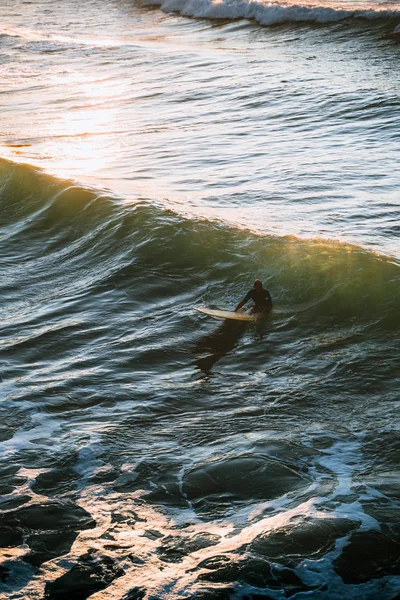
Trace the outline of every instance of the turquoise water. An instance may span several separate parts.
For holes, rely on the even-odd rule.
[[[395,3],[336,2],[301,6],[243,2],[167,4],[159,7],[125,1],[65,2],[5,2],[0,6],[1,130],[0,174],[2,371],[0,413],[0,593],[6,598],[62,600],[72,598],[239,600],[328,599],[394,600],[400,593],[398,507],[398,425],[400,284],[398,121],[399,93],[397,30],[400,20]],[[193,305],[234,308],[257,276],[271,292],[275,307],[265,323],[220,322],[194,312]]]

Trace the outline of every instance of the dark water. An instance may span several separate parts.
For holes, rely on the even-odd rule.
[[[83,598],[96,592],[96,598],[394,598],[399,592],[395,406],[399,388],[400,265],[395,261],[348,244],[257,235],[213,221],[187,219],[140,198],[130,203],[4,160],[1,164],[2,280],[2,358],[1,453],[3,592],[7,598],[43,598]],[[275,308],[265,324],[218,323],[191,310],[194,304],[233,306],[256,274],[273,293]]]

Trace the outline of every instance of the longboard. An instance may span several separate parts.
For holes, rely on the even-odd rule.
[[[243,312],[236,311],[238,312],[224,310],[210,309],[206,308],[192,307],[197,311],[216,318],[232,320],[241,321],[257,321],[257,315],[250,315]]]

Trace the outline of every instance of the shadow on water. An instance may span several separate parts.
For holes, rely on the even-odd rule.
[[[215,363],[221,359],[235,347],[250,323],[231,321],[225,321],[215,329],[215,330],[199,339],[194,349],[194,355],[207,353],[207,356],[202,356],[195,360],[193,364],[197,366],[203,373],[210,374],[211,370]]]

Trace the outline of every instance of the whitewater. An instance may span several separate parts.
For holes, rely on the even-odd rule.
[[[0,4],[0,294],[0,598],[32,600],[280,600],[397,600],[400,595],[399,535],[398,412],[400,373],[399,108],[400,8],[398,2],[351,1],[269,2],[238,0],[92,1],[6,0]],[[194,306],[233,309],[257,279],[272,293],[273,311],[263,323],[216,321],[193,310]]]

